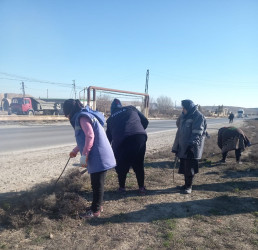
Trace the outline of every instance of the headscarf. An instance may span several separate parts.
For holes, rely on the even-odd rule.
[[[122,105],[119,99],[115,98],[111,104],[111,114],[112,114],[117,110],[115,109],[122,108]]]
[[[194,105],[193,101],[186,99],[187,100],[183,100],[181,101],[182,107],[186,109],[188,111],[186,112],[190,112],[195,106],[195,103]]]
[[[67,116],[69,115],[69,119],[71,122],[71,120],[75,113],[80,112],[83,107],[82,102],[81,104],[80,100],[76,99],[69,99],[65,101],[63,107],[64,115]]]

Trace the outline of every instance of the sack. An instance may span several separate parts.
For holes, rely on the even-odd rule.
[[[86,111],[94,116],[99,121],[102,126],[106,125],[105,124],[105,118],[103,114],[104,113],[102,113],[98,111],[93,110],[87,105],[86,104],[85,109]]]

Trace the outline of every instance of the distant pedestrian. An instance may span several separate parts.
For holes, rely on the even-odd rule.
[[[249,140],[241,129],[231,126],[229,127],[223,127],[219,129],[218,134],[218,145],[222,152],[222,158],[219,162],[225,163],[229,151],[234,150],[235,150],[235,154],[236,160],[237,163],[242,164],[241,159],[241,152],[243,152],[247,146],[250,146],[251,144]]]
[[[206,134],[207,134],[206,130],[207,126],[206,120],[202,113],[199,112],[196,105],[190,100],[182,100],[182,106],[183,110],[177,121],[177,125],[178,129],[177,131],[175,140],[171,151],[177,155],[175,156],[180,158],[179,174],[184,174],[185,183],[180,189],[186,194],[190,194],[192,191],[192,187],[194,175],[198,173],[199,169],[198,161],[202,156],[205,138]]]
[[[63,108],[65,116],[69,119],[72,126],[74,128],[77,145],[70,153],[71,158],[75,157],[79,151],[81,155],[80,161],[81,167],[87,167],[91,180],[91,184],[93,192],[93,200],[90,207],[86,208],[86,212],[80,215],[81,218],[99,217],[103,209],[102,205],[104,192],[104,182],[107,170],[108,170],[116,166],[115,158],[111,147],[103,127],[105,120],[98,113],[98,112],[90,110],[89,107],[84,108],[79,100],[69,99],[64,102]]]
[[[233,123],[234,116],[235,115],[231,112],[228,118],[229,119],[229,123]]]
[[[132,167],[136,175],[138,185],[140,194],[145,194],[146,191],[144,183],[145,176],[144,169],[144,160],[146,148],[147,135],[145,130],[148,125],[148,121],[146,117],[133,106],[122,106],[122,105],[119,99],[114,99],[111,105],[111,114],[107,121],[107,128],[106,132],[109,140],[112,144],[112,146],[115,156],[117,164],[116,169],[117,175],[118,173],[119,188],[118,190],[122,193],[126,192],[125,186],[127,174],[129,171],[130,167]]]

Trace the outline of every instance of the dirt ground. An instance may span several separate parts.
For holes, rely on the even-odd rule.
[[[117,193],[117,179],[115,171],[109,171],[106,179],[104,203],[104,211],[99,218],[86,221],[79,219],[78,214],[84,210],[85,206],[90,204],[92,196],[88,174],[80,174],[81,169],[77,165],[78,159],[72,159],[68,166],[64,176],[53,192],[54,182],[61,172],[67,160],[70,147],[65,147],[49,151],[41,150],[35,152],[1,155],[0,196],[0,249],[131,249],[258,249],[258,165],[257,145],[252,146],[245,151],[242,158],[244,164],[240,165],[235,163],[234,154],[230,154],[226,164],[219,164],[220,155],[216,142],[216,133],[212,133],[210,139],[206,141],[205,151],[200,166],[200,171],[194,182],[192,195],[184,195],[180,193],[177,187],[183,184],[183,177],[175,172],[175,179],[173,183],[173,157],[170,151],[174,135],[174,131],[163,134],[151,134],[148,141],[148,150],[145,162],[147,195],[143,196],[138,195],[135,175],[132,171],[128,174],[127,183],[127,193],[123,195]],[[252,120],[241,126],[252,142],[258,142],[258,120]]]

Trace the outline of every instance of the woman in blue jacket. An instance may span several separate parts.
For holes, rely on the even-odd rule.
[[[64,102],[63,110],[66,117],[69,118],[70,122],[74,129],[77,145],[70,153],[71,158],[75,157],[79,151],[81,155],[80,162],[82,167],[87,167],[91,180],[91,184],[93,192],[93,199],[91,207],[87,208],[85,213],[81,215],[81,218],[99,217],[101,212],[103,211],[102,204],[104,192],[104,182],[106,174],[106,171],[116,166],[115,158],[111,147],[103,127],[104,121],[91,110],[87,106],[85,109],[79,100],[69,99]]]

